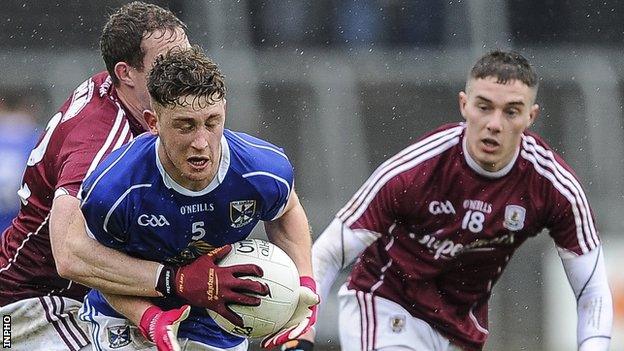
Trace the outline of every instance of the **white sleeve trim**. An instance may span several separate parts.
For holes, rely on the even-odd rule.
[[[352,262],[370,245],[379,238],[380,234],[366,230],[352,230],[347,226],[338,218],[334,219],[314,243],[312,250],[312,262],[314,269],[314,275],[318,285],[318,289],[322,302],[327,297],[334,281],[340,270],[348,265]]]
[[[56,199],[61,196],[65,196],[67,195],[71,196],[69,192],[65,188],[61,187],[57,189],[56,190],[54,194],[53,199]],[[77,197],[80,201],[80,194],[79,192]]]
[[[158,281],[161,273],[164,268],[164,266],[163,264],[159,264],[159,266],[157,268],[155,276],[154,286],[155,290],[158,286]]]
[[[579,256],[561,255],[563,265],[577,302],[577,344],[580,350],[591,350],[595,351],[608,350],[609,343],[611,336],[613,316],[612,298],[608,283],[605,267],[602,246],[598,246],[597,248]]]

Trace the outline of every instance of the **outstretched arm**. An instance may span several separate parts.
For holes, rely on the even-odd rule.
[[[581,256],[577,256],[563,250],[559,251],[567,277],[574,292],[577,302],[577,342],[579,351],[607,351],[609,347],[611,336],[613,313],[611,293],[608,284],[601,245],[593,250]]]
[[[349,228],[338,218],[335,218],[323,232],[315,242],[312,249],[312,263],[314,270],[314,276],[317,282],[321,301],[325,301],[334,282],[338,273],[352,262],[371,244],[377,239],[376,235],[368,231],[354,231]],[[315,337],[313,328],[310,331],[300,337],[299,344],[295,340],[291,341],[293,346],[286,344],[284,350],[311,350],[313,345],[305,342],[313,342]]]
[[[113,249],[106,247],[88,236],[85,229],[85,220],[80,209],[80,201],[75,197],[68,195],[61,195],[54,200],[50,215],[50,238],[53,254],[59,275],[63,277],[94,288],[106,293],[141,296],[160,296],[155,287],[160,264],[156,262],[142,260],[131,257]]]
[[[361,230],[354,231],[347,226],[338,218],[334,218],[333,220],[314,243],[312,251],[312,262],[314,269],[314,275],[318,282],[320,295],[322,300],[326,299],[339,271],[350,264],[370,245],[379,237],[372,232]]]

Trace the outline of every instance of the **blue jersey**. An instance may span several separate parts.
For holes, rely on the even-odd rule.
[[[157,148],[161,147],[157,137],[147,134],[138,137],[129,144],[112,153],[85,181],[81,193],[83,213],[86,219],[88,233],[102,244],[138,258],[176,265],[185,264],[216,247],[246,239],[259,220],[270,221],[279,217],[286,205],[293,185],[293,168],[282,150],[266,142],[246,134],[225,130],[221,143],[221,159],[217,174],[211,183],[202,191],[191,191],[177,184],[165,171],[157,155]],[[244,339],[229,334],[219,328],[203,308],[192,308],[191,315],[180,327],[178,336],[225,349],[237,345]],[[122,318],[106,302],[98,291],[92,290],[86,298],[93,312]],[[177,298],[153,299],[153,303],[165,309],[182,306],[184,302]]]

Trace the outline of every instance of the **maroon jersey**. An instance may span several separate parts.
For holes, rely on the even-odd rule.
[[[485,171],[467,154],[463,139],[465,127],[463,123],[444,126],[382,164],[337,216],[354,231],[362,230],[377,233],[380,237],[361,254],[349,278],[349,288],[370,292],[399,303],[414,316],[426,321],[457,344],[469,350],[481,350],[488,333],[487,304],[493,286],[516,249],[528,238],[547,228],[558,247],[580,254],[590,251],[599,244],[592,213],[585,195],[572,169],[538,137],[528,132],[523,135],[520,149],[513,162],[503,169],[494,173]]]
[[[86,287],[62,278],[58,275],[50,246],[48,220],[54,197],[63,194],[77,196],[83,179],[90,173],[106,155],[144,130],[140,123],[125,110],[117,96],[109,75],[104,71],[90,78],[79,86],[51,119],[38,143],[29,156],[21,188],[18,192],[22,205],[19,214],[2,236],[0,250],[0,306],[6,305],[17,300],[48,295],[58,295],[81,300],[87,291]]]

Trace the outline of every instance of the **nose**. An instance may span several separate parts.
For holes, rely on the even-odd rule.
[[[194,137],[194,138],[191,144],[191,147],[197,150],[203,150],[207,148],[209,143],[208,142],[208,137],[206,132],[204,131],[198,131]]]
[[[502,130],[502,126],[503,112],[499,110],[495,110],[490,116],[487,123],[486,127],[489,131],[493,133],[497,133],[501,131]]]

